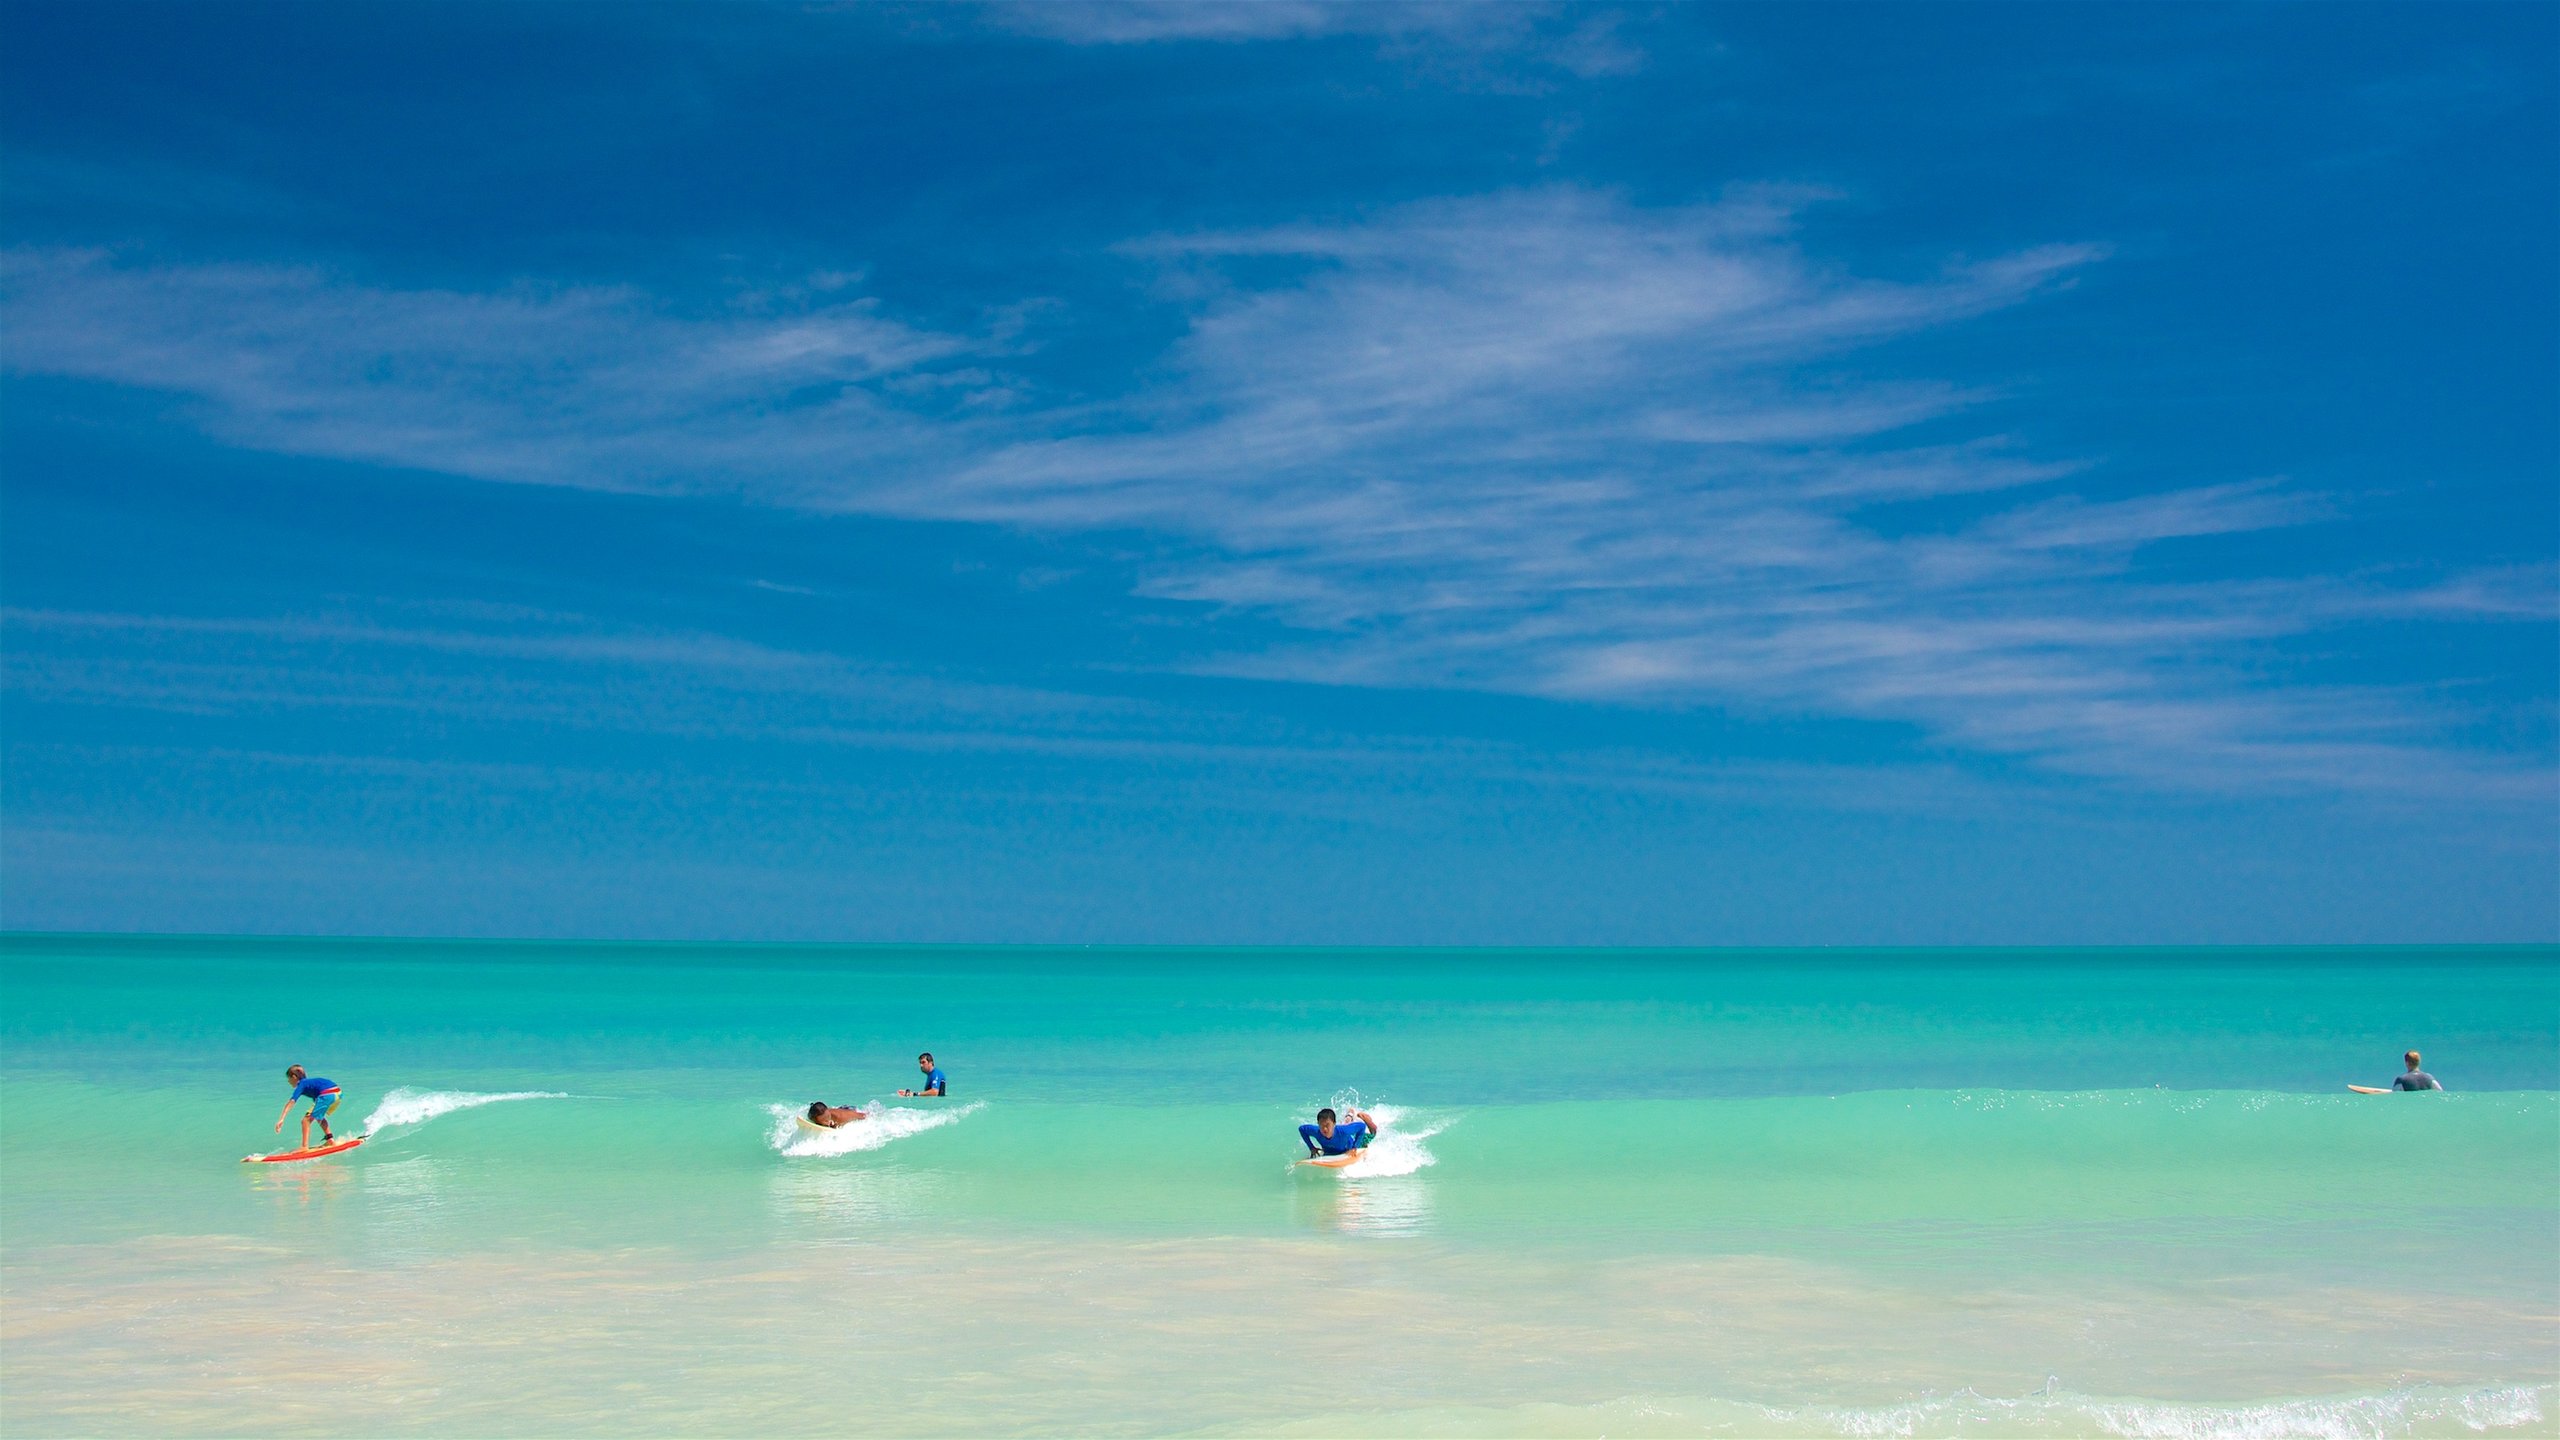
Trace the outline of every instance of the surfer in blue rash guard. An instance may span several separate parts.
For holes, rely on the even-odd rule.
[[[1366,1148],[1384,1127],[1366,1112],[1357,1110],[1350,1112],[1356,1118],[1349,1124],[1337,1124],[1337,1113],[1330,1107],[1319,1109],[1314,1124],[1303,1124],[1298,1128],[1302,1141],[1307,1145],[1310,1158],[1339,1155]]]
[[[918,1067],[925,1077],[924,1084],[920,1089],[902,1089],[897,1092],[900,1097],[934,1097],[939,1098],[947,1096],[947,1080],[931,1052],[923,1052],[918,1057]]]
[[[308,1076],[303,1066],[296,1064],[286,1068],[285,1077],[294,1088],[274,1127],[279,1135],[296,1102],[308,1100],[311,1107],[302,1118],[300,1149],[309,1149],[309,1129],[315,1120],[322,1127],[324,1144],[335,1144],[328,1117],[340,1101],[340,1087],[327,1079]]]

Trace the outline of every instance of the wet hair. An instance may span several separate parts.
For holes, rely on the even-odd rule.
[[[809,1106],[806,1113],[811,1120],[816,1120],[822,1117],[828,1107],[824,1101],[812,1101]]]
[[[298,1082],[308,1074],[300,1064],[288,1065],[285,1071],[285,1077],[290,1081]]]
[[[931,1052],[921,1052],[917,1058],[921,1061],[931,1062],[934,1058]]]
[[[1317,1113],[1317,1118],[1319,1122],[1336,1120],[1336,1113],[1331,1107],[1320,1109]]]
[[[2405,1062],[2412,1067],[2418,1066],[2421,1062],[2421,1055],[2419,1051],[2413,1049],[2404,1056]]]

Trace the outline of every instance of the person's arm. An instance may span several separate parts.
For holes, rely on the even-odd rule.
[[[1317,1138],[1317,1128],[1311,1124],[1303,1124],[1298,1128],[1302,1141],[1307,1147],[1309,1158],[1317,1158],[1321,1153]]]
[[[274,1127],[275,1131],[280,1134],[286,1120],[301,1097],[297,1094],[289,1097],[282,1110]]]

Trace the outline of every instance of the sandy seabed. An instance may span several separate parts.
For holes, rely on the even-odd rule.
[[[2401,1435],[2553,1432],[2560,1317],[2528,1303],[2323,1286],[2187,1282],[2040,1290],[1751,1255],[1574,1257],[1407,1238],[896,1238],[715,1251],[560,1248],[365,1260],[211,1235],[11,1252],[1,1273],[0,1369],[11,1436],[169,1434],[1586,1434],[1918,1434]]]

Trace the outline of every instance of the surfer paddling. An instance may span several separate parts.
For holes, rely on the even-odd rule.
[[[916,1089],[902,1089],[897,1092],[900,1097],[934,1097],[939,1098],[947,1096],[947,1080],[931,1052],[923,1052],[918,1057],[918,1067],[925,1077],[923,1087]]]
[[[810,1124],[826,1128],[836,1128],[869,1118],[857,1108],[828,1106],[824,1101],[810,1103],[804,1115]]]
[[[1318,1110],[1315,1123],[1300,1125],[1299,1132],[1303,1142],[1307,1145],[1310,1159],[1342,1155],[1365,1149],[1384,1128],[1367,1111],[1351,1110],[1354,1121],[1338,1124],[1336,1111],[1329,1107]]]
[[[309,1149],[309,1129],[316,1120],[323,1131],[324,1145],[335,1143],[328,1118],[340,1100],[340,1088],[333,1082],[324,1078],[308,1076],[303,1066],[296,1064],[286,1068],[285,1077],[294,1088],[274,1126],[278,1134],[297,1103],[308,1100],[310,1107],[302,1119],[300,1149]]]

